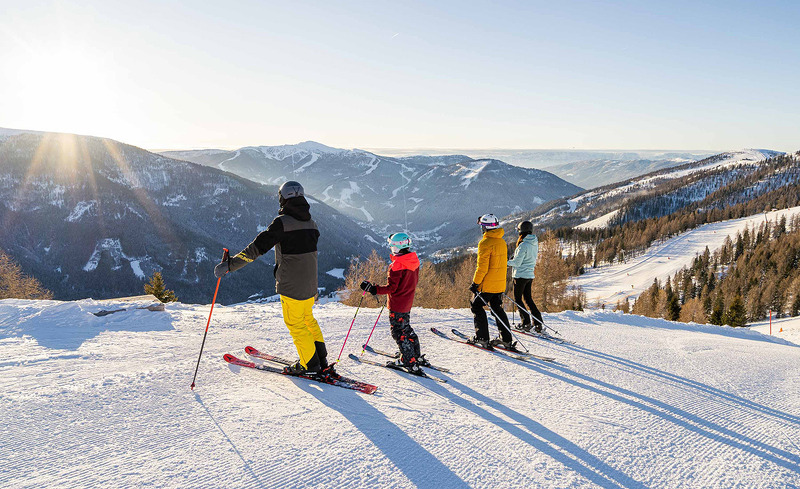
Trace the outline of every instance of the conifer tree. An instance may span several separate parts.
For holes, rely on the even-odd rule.
[[[716,325],[723,325],[724,308],[724,304],[723,300],[722,295],[718,293],[714,302],[709,319],[709,323]]]
[[[155,272],[151,278],[149,284],[144,284],[144,289],[147,294],[151,294],[164,303],[178,301],[177,297],[173,290],[167,290],[162,276],[160,272]]]
[[[734,327],[742,327],[746,325],[746,317],[744,304],[741,296],[737,295],[732,302],[724,317],[723,321],[724,323]]]

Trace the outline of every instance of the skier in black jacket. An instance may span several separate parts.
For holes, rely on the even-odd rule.
[[[276,281],[276,289],[280,297],[284,321],[291,334],[299,356],[299,361],[292,366],[284,368],[286,372],[293,374],[313,373],[327,375],[335,375],[332,365],[328,366],[326,346],[321,330],[312,313],[312,308],[318,287],[317,266],[317,244],[320,233],[310,214],[310,207],[304,196],[303,186],[296,181],[287,181],[279,189],[280,212],[266,230],[260,233],[253,242],[227,262],[222,262],[215,267],[215,275],[219,277],[244,267],[274,247],[276,263],[274,273]]]

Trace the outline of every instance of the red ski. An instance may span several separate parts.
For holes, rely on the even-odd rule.
[[[241,359],[229,354],[225,354],[223,358],[226,362],[243,367],[252,368],[258,370],[296,377],[358,391],[367,394],[372,394],[377,390],[377,386],[344,377],[339,376],[295,375],[285,374],[282,368],[266,365],[260,365],[250,361]],[[274,359],[266,359],[278,363],[285,364],[286,361],[277,357],[272,357]],[[259,351],[251,348],[254,353],[258,353],[260,355],[249,354],[262,358]],[[271,355],[262,354],[268,357]]]

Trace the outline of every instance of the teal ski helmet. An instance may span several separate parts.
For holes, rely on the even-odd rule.
[[[411,246],[411,238],[407,233],[403,232],[398,232],[400,233],[395,233],[389,236],[387,241],[393,254],[396,254],[400,252],[400,250],[410,248]]]

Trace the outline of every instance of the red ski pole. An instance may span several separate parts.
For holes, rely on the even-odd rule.
[[[361,356],[362,354],[362,357],[366,350],[366,348],[376,327],[384,309],[386,304],[386,302],[385,301],[382,305],[381,309],[373,327],[367,340],[362,347],[362,351]]]
[[[214,294],[212,301],[211,308],[204,335],[199,356],[193,378],[190,388],[193,390],[195,386],[195,382],[199,367],[199,363],[202,356],[203,351],[206,338],[208,331],[213,310],[216,300],[219,287],[221,281],[221,277],[219,277],[216,286]],[[229,262],[229,249],[223,248],[224,251],[222,261],[225,262]]]
[[[346,344],[358,313],[361,305],[366,294],[366,291],[364,291],[358,305],[352,321],[349,329],[343,344],[336,362],[339,363],[344,348]]]

